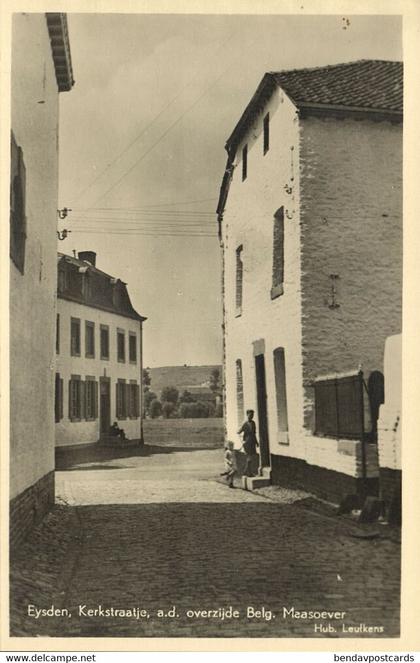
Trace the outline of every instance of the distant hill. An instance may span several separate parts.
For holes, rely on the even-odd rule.
[[[180,392],[189,386],[200,386],[208,383],[212,371],[217,367],[222,375],[222,367],[218,365],[207,365],[203,366],[169,366],[150,368],[148,369],[151,377],[151,383],[150,387],[159,397],[162,389],[168,386],[175,386]]]

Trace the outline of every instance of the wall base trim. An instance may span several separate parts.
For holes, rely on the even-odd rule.
[[[271,454],[272,483],[286,487],[304,490],[333,503],[339,504],[346,495],[356,494],[363,500],[368,495],[378,495],[379,489],[379,482],[377,478],[371,478],[363,479],[310,464],[304,460],[291,457]]]
[[[9,533],[10,551],[23,541],[34,526],[40,522],[48,511],[53,507],[55,500],[55,472],[53,470],[42,477],[36,482],[14,498],[10,500],[9,511]]]

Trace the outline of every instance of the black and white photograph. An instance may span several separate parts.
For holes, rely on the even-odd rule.
[[[318,13],[297,4],[295,13],[241,11],[240,1],[227,12],[184,5],[184,11],[135,11],[135,4],[101,12],[88,4],[79,13],[68,3],[10,13],[10,125],[7,131],[8,217],[3,226],[9,297],[7,426],[8,430],[8,637],[64,639],[107,639],[178,639],[296,639],[377,641],[401,638],[401,527],[406,523],[403,505],[402,434],[404,49],[402,15],[389,13]]]

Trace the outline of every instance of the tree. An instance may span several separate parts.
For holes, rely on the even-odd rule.
[[[150,414],[150,406],[153,400],[157,400],[157,394],[152,391],[148,389],[146,390],[144,394],[144,405],[146,412]]]
[[[179,393],[176,387],[170,386],[166,387],[164,387],[161,392],[161,401],[162,403],[167,402],[173,403],[174,407],[176,405],[178,401]]]
[[[158,418],[162,413],[162,406],[161,402],[157,399],[153,399],[155,400],[152,400],[149,406],[149,413],[152,419],[153,418]]]
[[[213,369],[210,376],[209,385],[210,390],[215,394],[220,392],[221,388],[220,381],[220,370],[216,368],[214,369]]]
[[[184,391],[180,397],[179,400],[180,403],[191,403],[195,402],[195,398],[194,397],[188,390],[184,390]]]
[[[151,378],[149,370],[146,368],[144,368],[142,374],[142,379],[144,390],[145,393],[149,390],[151,382]]]

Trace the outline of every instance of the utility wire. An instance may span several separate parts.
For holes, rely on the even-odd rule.
[[[106,196],[126,177],[130,174],[133,170],[167,135],[183,118],[186,114],[194,108],[219,81],[224,76],[226,72],[232,65],[223,71],[211,85],[207,87],[201,95],[177,118],[152,145],[122,176],[94,201],[94,204]]]
[[[202,72],[200,71],[193,75],[193,76],[181,89],[177,94],[142,130],[98,175],[79,193],[78,198],[82,198],[93,185],[129,150],[148,130],[162,115],[170,107],[180,98],[184,91],[197,77]],[[231,39],[233,33],[230,33],[228,38],[221,43],[215,51],[214,55],[228,43]],[[98,201],[101,197],[97,199]]]
[[[217,197],[204,199],[184,201],[180,201],[169,203],[161,203],[151,204],[134,208],[113,207],[99,208],[92,208],[94,207],[86,208],[80,208],[74,207],[73,210],[88,211],[92,209],[97,210],[138,210],[154,208],[159,207],[164,207],[178,205],[184,205],[197,204],[205,202],[213,202],[217,200]]]

